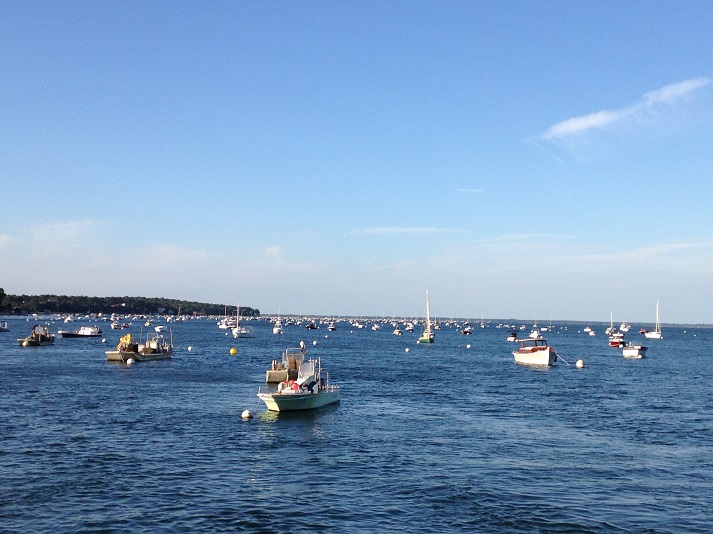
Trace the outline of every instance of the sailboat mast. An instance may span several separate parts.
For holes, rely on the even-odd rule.
[[[428,290],[426,290],[426,329],[425,331],[430,334],[431,330],[430,315],[429,303],[428,298]]]

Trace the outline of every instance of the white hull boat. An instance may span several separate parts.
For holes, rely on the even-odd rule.
[[[647,347],[639,345],[629,344],[622,347],[622,352],[624,357],[627,358],[639,359],[645,357]]]
[[[252,326],[242,326],[242,325],[232,329],[232,333],[234,338],[251,338],[255,337],[255,333]]]
[[[557,358],[555,350],[547,344],[546,340],[541,337],[537,339],[528,338],[520,340],[520,348],[512,352],[516,363],[527,365],[546,366],[551,366],[555,364]]]
[[[648,339],[661,339],[663,338],[661,330],[660,320],[659,313],[659,302],[657,299],[656,308],[656,320],[655,327],[654,331],[648,331],[644,333],[645,337]]]

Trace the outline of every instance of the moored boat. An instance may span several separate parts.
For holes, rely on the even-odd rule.
[[[429,304],[428,295],[428,290],[426,290],[426,319],[422,335],[418,338],[417,343],[434,343],[435,335],[432,330],[431,325]]]
[[[83,326],[78,329],[71,331],[58,331],[61,337],[65,338],[84,337],[100,337],[102,333],[101,329],[97,326]]]
[[[656,319],[654,331],[647,331],[643,333],[647,339],[663,339],[660,322],[659,309],[659,302],[657,299],[656,306]]]
[[[27,337],[18,339],[19,345],[24,347],[33,346],[45,346],[54,344],[55,339],[55,335],[50,333],[48,327],[41,327],[38,325],[34,325],[30,333]]]
[[[623,356],[627,358],[634,358],[639,359],[645,357],[647,347],[630,343],[623,346],[622,349]]]
[[[538,338],[528,338],[520,340],[520,348],[512,352],[516,363],[528,365],[551,366],[555,364],[557,357],[555,350],[549,346],[544,338],[540,337]]]
[[[618,348],[624,346],[625,343],[624,338],[624,333],[619,332],[615,329],[610,331],[609,336],[609,346],[611,347]]]
[[[7,321],[0,321],[0,332],[9,332],[9,329],[7,325]]]
[[[257,395],[265,404],[268,410],[277,412],[309,410],[339,402],[340,398],[340,386],[330,384],[328,374],[321,367],[321,359],[304,361],[300,363],[297,379],[280,382],[276,391],[274,389],[266,390],[259,388]],[[327,375],[325,380],[323,373]]]
[[[147,335],[146,339],[144,343],[136,343],[131,334],[122,337],[115,350],[105,352],[108,361],[113,361],[126,363],[131,359],[136,362],[141,361],[150,361],[171,359],[173,346],[172,343],[172,332],[169,340],[167,341],[164,336],[159,334]]]

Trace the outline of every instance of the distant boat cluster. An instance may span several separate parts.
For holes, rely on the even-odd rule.
[[[142,326],[138,338],[132,333],[123,334],[114,349],[105,351],[107,360],[131,365],[136,362],[171,359],[173,352],[173,333],[170,327],[167,339],[163,333],[167,324],[200,319],[181,315],[147,316],[124,316],[113,313],[109,318],[100,314],[92,316],[52,316],[41,326],[40,321],[48,319],[36,314],[31,318],[35,323],[27,336],[17,340],[21,347],[37,347],[53,345],[56,337],[49,329],[49,321],[60,321],[64,324],[80,321],[105,321],[110,323],[112,330],[132,329],[136,322]],[[415,341],[419,344],[433,344],[436,339],[436,331],[442,329],[455,329],[463,335],[472,335],[475,331],[468,320],[431,320],[429,296],[426,290],[425,319],[366,318],[308,317],[281,316],[243,319],[240,315],[239,304],[235,316],[211,317],[219,330],[230,331],[235,339],[256,337],[254,326],[245,323],[253,321],[267,321],[272,324],[272,335],[281,335],[289,328],[304,328],[310,330],[326,328],[330,333],[344,326],[352,331],[366,329],[377,331],[389,326],[393,335],[400,336],[415,332],[417,327],[421,327],[421,333]],[[259,387],[257,397],[272,411],[309,410],[340,401],[340,387],[330,382],[328,373],[322,368],[321,359],[308,358],[303,341],[299,349],[286,349],[279,361],[274,359],[266,374],[267,387]],[[553,366],[560,360],[569,365],[546,340],[541,333],[554,331],[554,325],[540,326],[535,322],[530,333],[522,338],[517,335],[528,327],[524,324],[494,323],[481,318],[480,328],[493,327],[509,331],[504,341],[520,344],[512,353],[516,363],[531,366]],[[643,358],[648,349],[639,343],[625,342],[625,336],[632,328],[626,320],[616,327],[611,313],[610,324],[605,330],[609,347],[621,349],[625,358]],[[62,338],[94,338],[103,336],[102,328],[95,324],[82,326],[73,330],[57,330]],[[656,319],[652,331],[643,328],[639,331],[648,339],[662,339],[658,300],[656,306]],[[597,336],[593,328],[586,326],[582,331],[590,336]],[[6,320],[0,323],[0,332],[9,332]]]

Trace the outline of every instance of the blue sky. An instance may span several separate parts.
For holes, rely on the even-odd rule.
[[[604,320],[652,323],[658,298],[663,322],[713,322],[713,184],[713,5],[710,1],[552,2],[291,2],[6,1],[0,2],[0,287],[12,294],[146,295],[229,304],[238,301],[267,313],[423,316],[425,291],[429,290],[432,316]]]

